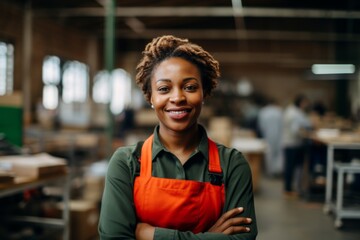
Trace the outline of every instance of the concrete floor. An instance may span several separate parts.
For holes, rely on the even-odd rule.
[[[317,240],[321,239],[332,240],[360,240],[360,220],[343,220],[344,225],[340,231],[334,227],[334,216],[323,214],[323,203],[320,201],[308,201],[301,199],[290,199],[284,197],[282,191],[283,187],[281,179],[266,179],[262,178],[260,183],[260,187],[258,191],[255,195],[255,203],[259,234],[257,240]]]

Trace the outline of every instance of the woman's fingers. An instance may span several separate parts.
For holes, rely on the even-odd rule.
[[[252,220],[250,218],[240,217],[233,217],[235,218],[231,218],[224,222],[221,226],[222,232],[226,231],[228,228],[237,227],[241,226],[242,227],[245,225],[250,224]],[[243,232],[244,232],[244,229],[242,228],[236,228]]]
[[[228,211],[221,216],[225,219],[228,219],[233,217],[239,214],[245,210],[241,207],[237,208],[235,208]]]
[[[235,216],[243,211],[243,208],[235,208],[233,209],[232,209],[223,214],[209,230],[210,231],[221,232],[227,228],[225,227],[221,227],[228,219]]]
[[[250,232],[250,228],[249,227],[241,226],[232,226],[228,228],[223,232],[222,233],[226,235],[230,235],[237,234],[243,232]]]
[[[242,226],[251,223],[251,219],[250,218],[240,217],[235,217],[242,212],[243,212],[243,208],[235,208],[228,211],[221,216],[218,220],[209,230],[209,232],[220,232],[225,234],[229,234],[229,235],[241,232],[247,232],[250,230],[248,227]]]

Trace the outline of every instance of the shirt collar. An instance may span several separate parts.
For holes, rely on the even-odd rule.
[[[201,138],[200,142],[196,150],[195,151],[201,153],[206,161],[208,161],[208,137],[206,131],[204,127],[200,125],[198,125]],[[159,125],[155,127],[153,134],[154,136],[152,150],[152,160],[154,160],[160,152],[164,151],[168,152],[168,151],[162,144],[159,137]]]

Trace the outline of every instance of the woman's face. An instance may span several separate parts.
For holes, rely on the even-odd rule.
[[[160,129],[176,132],[190,131],[196,128],[197,120],[201,112],[203,97],[203,90],[200,73],[197,67],[190,62],[178,57],[174,57],[165,60],[156,67],[151,78],[151,84],[152,94],[150,99],[158,118],[160,122]]]

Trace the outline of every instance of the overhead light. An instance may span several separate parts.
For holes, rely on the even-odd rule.
[[[355,66],[352,64],[313,64],[312,67],[312,73],[315,74],[319,75],[324,74],[353,74],[355,71]]]

